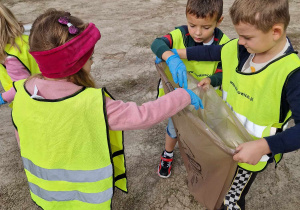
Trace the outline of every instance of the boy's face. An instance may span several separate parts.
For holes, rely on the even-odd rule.
[[[191,14],[187,14],[186,17],[187,17],[188,29],[189,33],[193,39],[196,43],[201,43],[201,42],[205,43],[209,42],[212,38],[214,34],[214,30],[222,21],[223,17],[218,21],[216,21],[216,17],[215,16],[212,18],[209,17],[205,18],[197,18],[197,16]]]
[[[258,29],[253,25],[246,23],[240,22],[240,23],[234,26],[236,31],[239,36],[239,44],[244,46],[247,50],[250,53],[254,53],[258,54],[267,52],[275,46],[275,43],[273,39],[272,30],[266,33]]]

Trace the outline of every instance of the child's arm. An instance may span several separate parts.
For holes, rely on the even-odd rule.
[[[242,144],[236,149],[240,151],[234,156],[234,159],[239,161],[248,163],[255,164],[259,161],[262,155],[272,153],[273,156],[279,153],[285,153],[290,152],[296,150],[300,148],[300,82],[300,70],[291,75],[289,79],[285,89],[286,97],[285,97],[292,112],[292,117],[295,123],[295,126],[273,136],[269,136],[259,140]]]
[[[177,52],[181,59],[186,59],[191,60],[196,59],[197,56],[198,61],[216,61],[221,60],[221,54],[220,56],[221,48],[219,45],[215,45],[205,46],[201,45],[203,46],[189,47],[185,49],[177,49]],[[222,82],[222,70],[221,61],[218,65],[217,70],[215,74],[209,77],[202,79],[198,84],[199,88],[201,85],[204,89],[208,89],[210,85],[210,83],[213,87],[220,86]],[[218,47],[213,47],[216,46]]]
[[[200,46],[190,47],[189,47],[185,49],[177,49],[177,52],[181,59],[188,59],[189,61],[193,60],[198,61],[221,61],[221,53],[222,45],[198,45]]]
[[[0,94],[0,105],[6,104],[7,102],[3,99],[2,94]]]
[[[17,81],[19,80],[28,78],[30,75],[29,71],[26,68],[18,59],[12,56],[8,56],[5,61],[5,64],[8,75],[11,77],[12,81]]]
[[[162,59],[166,61],[170,56],[175,55],[172,51],[165,51],[162,55]]]
[[[174,54],[174,53],[171,52],[172,47],[172,36],[169,34],[168,34],[164,36],[159,38],[156,38],[151,45],[151,49],[155,55],[159,58],[161,58],[166,61],[168,57]],[[166,52],[168,52],[167,54],[163,54]],[[170,53],[172,54],[169,54]]]
[[[109,126],[111,130],[124,130],[145,129],[150,127],[172,116],[184,108],[191,103],[193,105],[203,107],[202,103],[199,97],[192,93],[190,93],[184,89],[179,88],[161,97],[156,100],[145,103],[140,106],[133,102],[128,102],[126,103],[119,100],[115,101],[106,97],[106,101],[107,117]]]
[[[292,118],[295,122],[295,126],[273,136],[265,137],[268,143],[273,155],[280,153],[285,153],[290,152],[296,150],[300,148],[300,82],[299,84],[300,78],[300,70],[296,71],[289,78],[284,90],[283,98],[287,101],[287,106],[291,109],[292,113]]]
[[[172,75],[172,77],[175,83],[178,83],[180,87],[188,88],[187,87],[187,73],[186,68],[184,64],[181,60],[175,49],[172,49],[175,51],[171,51],[172,46],[172,36],[169,34],[165,36],[164,37],[155,39],[151,46],[151,48],[153,52],[157,57],[155,62],[157,63],[161,62],[160,58],[161,58],[166,61]]]
[[[236,149],[237,154],[234,155],[233,158],[235,161],[243,163],[247,163],[252,165],[256,165],[258,163],[262,156],[267,154],[271,153],[271,151],[267,142],[266,139],[263,138],[258,140],[244,143],[238,146]]]
[[[8,102],[9,103],[13,101],[15,96],[16,92],[14,88],[13,86],[11,89],[1,94],[1,97],[6,104]],[[3,102],[2,104],[4,104]]]
[[[178,54],[181,59],[188,59],[189,61],[193,60],[200,61],[221,61],[221,52],[222,46],[218,45],[208,45],[210,46],[200,45],[202,46],[189,47],[185,49],[178,49],[174,52]],[[222,82],[222,72],[217,72],[217,73],[207,78],[202,79],[198,84],[198,86],[202,86],[204,89],[208,89],[211,83],[214,87],[216,86],[220,86]]]
[[[187,52],[186,54],[187,49],[188,48],[184,49],[176,49],[177,54],[178,54],[181,59],[187,59]]]

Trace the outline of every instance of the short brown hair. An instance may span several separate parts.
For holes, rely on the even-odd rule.
[[[87,24],[80,19],[71,15],[70,13],[64,11],[60,11],[53,9],[48,9],[45,13],[39,16],[34,22],[31,29],[29,39],[29,45],[31,51],[44,51],[52,49],[62,45],[69,41],[73,38],[79,34],[84,31],[87,26]],[[80,86],[91,87],[95,87],[95,84],[90,74],[85,71],[86,70],[81,69],[81,70],[74,74],[65,78],[70,81]],[[59,23],[58,19],[63,16],[67,16],[70,23],[80,30],[78,34],[70,34],[67,27]]]
[[[241,22],[248,23],[255,26],[258,29],[264,32],[268,32],[274,25],[280,23],[284,24],[285,31],[290,21],[289,9],[289,5],[288,0],[236,0],[233,4],[230,9],[230,14],[233,24],[236,25]]]
[[[187,1],[186,10],[186,14],[190,14],[194,15],[198,18],[206,18],[208,17],[213,18],[215,15],[218,22],[221,17],[223,12],[223,0],[189,0]]]

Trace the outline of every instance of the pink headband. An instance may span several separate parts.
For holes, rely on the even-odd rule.
[[[63,45],[46,51],[41,51],[29,52],[35,59],[38,65],[43,76],[50,78],[60,78],[69,76],[74,74],[78,72],[84,65],[88,60],[93,53],[94,47],[97,42],[101,37],[100,31],[96,27],[94,23],[89,23],[88,27],[80,34]]]

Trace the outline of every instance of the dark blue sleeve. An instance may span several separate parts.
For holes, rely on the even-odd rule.
[[[187,59],[190,61],[192,60],[199,61],[221,61],[221,53],[222,45],[209,45],[207,46],[203,45],[199,45],[201,46],[190,47],[186,48]]]
[[[267,141],[271,150],[273,155],[277,154],[278,153],[285,153],[290,152],[296,150],[300,148],[300,69],[292,74],[288,80],[287,84],[284,91],[286,91],[286,99],[290,109],[291,109],[292,113],[292,118],[293,118],[295,122],[295,126],[273,136],[270,136],[265,138]]]

